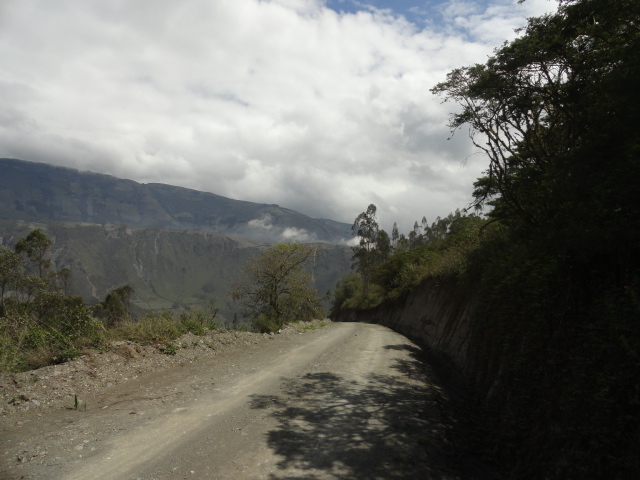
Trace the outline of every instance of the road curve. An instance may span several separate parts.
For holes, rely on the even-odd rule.
[[[129,389],[91,400],[92,405],[106,405],[73,417],[71,431],[79,447],[58,452],[51,464],[28,471],[25,478],[74,480],[173,479],[368,479],[444,479],[464,477],[452,461],[451,424],[443,407],[447,400],[422,357],[420,349],[402,336],[376,324],[334,323],[327,327],[287,338],[278,338],[254,348],[245,349],[221,359],[203,361],[144,379]],[[53,429],[67,428],[64,419],[42,420],[42,435]]]

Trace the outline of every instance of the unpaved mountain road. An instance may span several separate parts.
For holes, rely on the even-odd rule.
[[[42,461],[2,465],[0,471],[8,479],[103,480],[200,479],[352,479],[356,480],[486,478],[455,439],[461,439],[455,417],[448,408],[448,401],[430,366],[423,361],[420,349],[404,337],[381,326],[364,324],[334,323],[324,328],[291,336],[275,336],[272,341],[235,350],[226,355],[172,368],[159,374],[147,374],[86,399],[87,410],[50,410],[26,422],[3,416],[0,431],[3,436],[0,455],[5,461],[17,445],[36,445]]]

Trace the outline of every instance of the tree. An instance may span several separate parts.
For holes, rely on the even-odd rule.
[[[421,222],[421,229],[422,243],[424,244],[428,244],[429,242],[428,233],[429,225],[427,220],[425,216],[423,216]]]
[[[409,232],[409,236],[408,237],[410,249],[415,249],[422,245],[423,237],[420,226],[419,226],[417,221],[414,222],[413,230]]]
[[[321,313],[320,300],[315,289],[311,287],[312,275],[306,268],[315,259],[316,249],[309,245],[278,243],[261,254],[249,260],[243,267],[244,278],[233,286],[232,298],[241,303],[244,315],[252,319],[259,330],[265,332],[276,331],[286,324],[294,320],[308,320]]]
[[[376,265],[387,261],[392,252],[392,247],[391,240],[388,235],[384,229],[379,229],[378,236],[376,242],[376,257],[374,262]]]
[[[627,0],[578,0],[562,2],[557,14],[530,19],[522,37],[502,46],[486,63],[457,69],[448,74],[446,81],[437,85],[433,92],[459,104],[461,109],[451,117],[450,126],[453,131],[467,124],[474,143],[489,158],[489,167],[475,185],[475,205],[479,207],[488,203],[495,207],[490,216],[520,228],[522,236],[531,237],[556,232],[567,250],[581,250],[587,263],[602,245],[610,245],[611,256],[628,256],[629,249],[639,241],[639,199],[637,187],[640,176],[638,125],[640,121],[640,90],[636,85],[640,70],[640,2]],[[588,233],[594,240],[585,246],[584,237]]]
[[[124,320],[130,316],[130,304],[132,296],[135,291],[134,288],[129,285],[124,285],[109,292],[102,303],[97,305],[94,309],[94,315],[105,318],[108,322],[112,324],[120,320]]]
[[[399,231],[397,226],[397,222],[394,222],[392,230],[391,241],[391,243],[393,251],[397,250],[399,238]]]
[[[352,226],[352,234],[358,237],[359,241],[358,245],[351,248],[354,253],[352,260],[352,268],[355,268],[363,278],[365,291],[368,287],[372,270],[376,263],[376,254],[377,242],[379,238],[379,226],[377,222],[376,215],[377,208],[374,204],[370,204],[366,211],[357,216]]]
[[[61,291],[65,295],[69,294],[71,278],[71,272],[70,268],[66,267],[56,271],[54,275],[52,276],[58,285]]]
[[[5,291],[22,277],[22,259],[19,254],[16,253],[9,248],[3,245],[0,245],[0,316],[4,315],[5,309]]]
[[[28,236],[18,241],[15,247],[15,252],[19,254],[24,253],[31,262],[36,266],[39,277],[44,278],[51,265],[51,260],[44,257],[53,243],[44,231],[39,228],[37,228],[30,232]]]
[[[396,249],[396,253],[399,253],[404,252],[409,250],[409,242],[405,235],[400,233],[397,243]]]

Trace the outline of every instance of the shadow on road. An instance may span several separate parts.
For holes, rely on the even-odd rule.
[[[312,479],[328,478],[359,480],[388,479],[463,479],[486,478],[481,474],[469,473],[468,462],[462,461],[465,454],[458,451],[455,439],[460,438],[455,419],[449,411],[449,401],[445,392],[435,383],[433,370],[424,363],[421,349],[408,345],[391,345],[387,349],[408,351],[410,359],[403,353],[395,362],[389,375],[371,374],[361,381],[354,381],[332,373],[311,373],[301,378],[283,378],[282,393],[277,396],[252,395],[250,408],[268,411],[277,421],[277,427],[267,433],[268,446],[282,459],[278,462],[279,470],[270,477],[274,479]]]

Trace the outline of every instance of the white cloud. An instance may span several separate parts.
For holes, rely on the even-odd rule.
[[[310,233],[305,229],[292,227],[282,227],[273,224],[273,219],[270,215],[266,214],[259,218],[250,220],[247,225],[240,230],[241,234],[258,240],[272,242],[288,242],[303,243],[318,242],[316,234]]]
[[[441,11],[447,23],[421,29],[389,11],[374,9],[353,14],[338,14],[319,0],[182,0],[124,0],[105,2],[23,0],[2,4],[0,30],[0,155],[87,169],[142,181],[175,184],[246,200],[278,204],[315,216],[350,222],[371,203],[376,203],[383,226],[387,229],[396,220],[404,231],[425,214],[430,221],[468,203],[472,183],[484,167],[484,161],[475,155],[462,165],[473,150],[463,134],[448,142],[447,115],[453,105],[442,105],[428,91],[454,67],[483,61],[526,17],[552,7],[546,0],[530,0],[520,7],[513,1],[496,0],[485,9],[474,2],[451,1]]]

